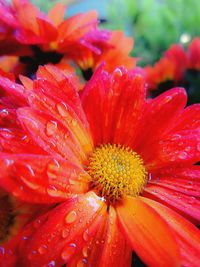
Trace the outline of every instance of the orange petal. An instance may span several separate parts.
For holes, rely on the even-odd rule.
[[[156,200],[159,202],[163,203],[171,208],[175,210],[194,223],[199,224],[200,222],[200,203],[199,199],[192,196],[186,195],[182,193],[175,190],[162,187],[162,183],[161,185],[147,185],[147,186],[144,191],[143,195]]]
[[[113,207],[111,206],[110,206],[108,222],[107,223],[107,228],[105,237],[105,241],[103,249],[101,256],[99,260],[99,267],[104,266],[110,266],[127,267],[131,265],[131,260],[132,252],[130,246],[127,242],[125,238],[122,234],[118,226],[117,217],[116,213]]]
[[[50,21],[52,21],[55,26],[58,26],[62,21],[63,20],[66,8],[65,5],[61,4],[62,3],[57,3],[48,13],[48,19],[49,17]]]
[[[130,243],[133,249],[145,263],[149,266],[160,266],[164,267],[175,266],[180,266],[180,257],[178,248],[173,234],[168,225],[158,213],[139,198],[126,197],[122,201],[116,208],[119,219],[120,227],[123,231]]]
[[[142,198],[145,203],[146,203],[158,212],[160,216],[162,216],[167,222],[176,234],[177,238],[176,238],[179,246],[182,258],[182,266],[188,266],[199,267],[200,265],[200,231],[193,225],[188,221],[186,220],[181,216],[172,210],[161,204],[152,200],[146,198]]]

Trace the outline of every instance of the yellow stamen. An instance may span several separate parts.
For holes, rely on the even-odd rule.
[[[99,147],[95,150],[89,159],[88,171],[91,176],[93,180],[93,186],[99,191],[101,196],[103,196],[110,201],[114,201],[118,199],[124,195],[136,196],[140,194],[144,187],[146,183],[147,179],[147,172],[144,166],[143,161],[139,155],[130,148],[119,145],[113,145],[107,144]]]

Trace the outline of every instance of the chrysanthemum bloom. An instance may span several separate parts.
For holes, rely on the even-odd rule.
[[[133,38],[124,36],[123,32],[117,31],[99,30],[97,13],[94,10],[85,14],[78,14],[67,19],[64,19],[65,5],[58,4],[46,15],[42,13],[32,4],[25,0],[14,0],[12,5],[8,6],[5,2],[0,2],[0,19],[9,29],[9,37],[2,39],[2,50],[6,54],[14,54],[18,53],[20,57],[19,65],[24,65],[24,73],[30,76],[35,73],[39,65],[43,65],[48,63],[52,63],[62,68],[68,68],[69,64],[66,60],[71,60],[82,69],[84,77],[88,80],[91,76],[94,70],[104,61],[106,61],[106,69],[112,71],[117,65],[122,65],[131,70],[135,65],[135,59],[129,56],[129,54],[133,48]]]
[[[152,67],[149,66],[145,68],[147,78],[147,82],[150,90],[151,90],[153,95],[158,95],[163,92],[175,86],[184,86],[187,91],[189,100],[187,101],[191,104],[200,102],[200,92],[199,88],[200,84],[200,39],[196,37],[192,41],[189,45],[187,50],[185,52],[181,45],[173,45],[167,50],[162,58]]]
[[[11,128],[3,127],[8,134],[1,137],[2,151],[0,159],[0,185],[7,191],[18,199],[32,203],[42,203],[55,204],[55,207],[24,228],[21,233],[0,249],[1,257],[1,266],[68,266],[130,266],[132,249],[136,252],[147,266],[200,266],[200,232],[192,223],[200,223],[199,187],[199,166],[194,165],[199,159],[200,154],[199,143],[199,104],[185,108],[187,97],[185,91],[180,88],[173,89],[152,100],[146,100],[144,81],[142,77],[118,68],[110,74],[101,68],[97,70],[84,89],[80,98],[70,76],[65,76],[54,67],[41,67],[35,81],[23,80],[28,88],[17,85],[5,78],[1,78],[0,82],[7,94],[5,103],[16,103],[12,111],[16,118],[16,124]],[[13,96],[9,102],[9,95]]]
[[[64,58],[69,60],[73,60],[80,54],[82,49],[88,53],[92,51],[97,54],[101,54],[101,49],[105,47],[109,47],[108,43],[111,33],[107,30],[102,30],[98,29],[98,20],[96,11],[91,11],[85,14],[81,13],[64,20],[65,6],[61,4],[57,4],[51,9],[47,15],[43,13],[27,0],[13,0],[9,6],[5,1],[0,0],[0,22],[9,33],[2,38],[0,47],[6,48],[2,50],[4,54],[20,55],[20,62],[26,66],[26,70],[25,74],[30,76],[35,73],[39,65],[43,65],[49,63],[57,64]]]
[[[105,67],[107,71],[111,72],[118,66],[124,66],[128,69],[133,69],[136,63],[136,59],[128,55],[133,50],[133,46],[134,42],[132,37],[126,37],[122,31],[113,31],[111,34],[111,38],[109,39],[107,47],[105,45],[101,47],[101,53],[99,54],[95,53],[88,49],[84,51],[84,49],[80,50],[76,55],[76,59],[75,60],[82,70],[84,78],[89,81],[94,71],[102,62],[106,62]]]

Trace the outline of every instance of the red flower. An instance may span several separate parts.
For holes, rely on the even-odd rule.
[[[195,37],[190,44],[188,48],[188,56],[189,60],[188,65],[188,69],[191,69],[200,71],[200,39],[197,37]]]
[[[144,81],[142,77],[122,69],[116,69],[111,75],[101,68],[97,70],[93,77],[84,88],[81,100],[73,83],[73,78],[60,72],[56,68],[47,66],[39,69],[36,81],[23,80],[26,87],[15,84],[2,76],[0,83],[6,92],[3,100],[8,116],[17,122],[11,125],[5,120],[1,141],[2,151],[0,161],[0,186],[21,200],[31,203],[42,203],[55,204],[54,208],[26,226],[21,233],[0,249],[1,257],[1,266],[61,266],[65,264],[71,266],[130,266],[131,250],[135,251],[148,266],[199,266],[200,240],[199,230],[190,222],[199,223],[200,219],[199,188],[199,166],[194,165],[199,159],[200,154],[199,143],[199,104],[185,108],[187,98],[184,89],[174,88],[152,100],[146,100]]]
[[[146,75],[150,90],[156,90],[159,84],[168,81],[173,81],[174,85],[176,85],[179,81],[183,79],[183,75],[185,70],[186,70],[188,63],[188,58],[186,53],[181,45],[174,44],[165,52],[163,57],[152,67],[149,66],[145,67]]]
[[[70,60],[76,60],[78,54],[79,56],[82,50],[87,53],[92,52],[95,54],[101,54],[102,49],[109,47],[108,42],[112,33],[107,30],[98,30],[98,20],[96,11],[91,11],[85,14],[81,13],[64,20],[65,6],[61,4],[57,4],[51,9],[47,15],[43,13],[27,0],[13,0],[11,5],[7,5],[5,1],[0,1],[0,22],[7,33],[2,36],[0,47],[3,52],[3,55],[20,55],[20,62],[27,65],[27,72],[35,73],[39,65],[43,65],[49,63],[55,64],[60,62],[62,58]]]

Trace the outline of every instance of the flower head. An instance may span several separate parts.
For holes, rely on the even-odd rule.
[[[7,191],[18,199],[31,203],[52,203],[52,208],[29,224],[10,242],[0,248],[2,266],[61,266],[65,264],[72,266],[130,266],[131,250],[135,251],[147,266],[199,266],[199,249],[200,233],[191,222],[196,223],[200,222],[199,203],[199,166],[194,165],[199,159],[200,154],[199,143],[199,104],[185,108],[187,99],[185,91],[180,88],[175,88],[152,100],[147,101],[145,83],[142,77],[124,69],[116,69],[110,74],[100,67],[85,87],[80,98],[74,85],[72,74],[65,75],[53,66],[39,68],[36,81],[23,80],[24,86],[15,84],[4,77],[0,79],[5,95],[2,102],[7,113],[15,122],[12,127],[5,118],[2,130],[1,140],[2,152],[0,158],[0,185]]]
[[[199,90],[200,76],[199,72],[200,68],[200,40],[196,36],[189,45],[187,50],[185,51],[181,45],[175,44],[170,47],[164,54],[164,55],[153,67],[149,66],[145,67],[146,75],[148,86],[153,95],[158,95],[163,92],[175,86],[182,86],[186,88],[188,95],[188,100],[189,104],[198,103],[200,102],[200,95]]]

